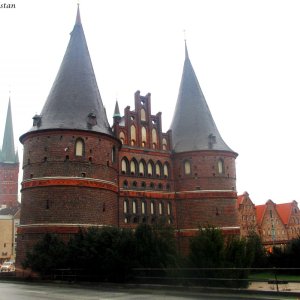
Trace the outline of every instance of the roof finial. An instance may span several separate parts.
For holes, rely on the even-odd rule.
[[[184,35],[185,49],[185,58],[188,58],[187,41],[186,34],[186,30],[184,29],[183,31]]]
[[[75,25],[81,25],[81,20],[79,6],[80,4],[78,0],[77,5],[77,13]]]

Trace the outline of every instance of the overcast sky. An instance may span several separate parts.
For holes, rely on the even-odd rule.
[[[300,2],[296,0],[156,0],[80,0],[80,8],[82,21],[100,92],[111,124],[115,102],[118,98],[121,114],[127,105],[134,107],[134,94],[137,89],[144,95],[150,92],[152,96],[152,114],[162,111],[163,131],[169,130],[178,92],[184,59],[184,29],[186,33],[189,55],[200,84],[217,126],[225,142],[240,155],[236,160],[238,194],[247,191],[255,204],[261,204],[270,199],[278,203],[295,200],[300,201],[299,177],[300,165],[299,116],[300,80]],[[0,8],[0,144],[1,147],[9,95],[11,90],[15,142],[22,159],[22,146],[17,139],[31,127],[33,114],[40,113],[56,75],[67,46],[76,15],[77,0],[11,0],[17,8],[11,9]]]

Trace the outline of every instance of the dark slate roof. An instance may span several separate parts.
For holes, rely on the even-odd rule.
[[[0,162],[7,163],[17,163],[19,162],[18,155],[15,151],[14,143],[13,126],[12,120],[11,103],[10,98],[9,101],[7,112],[5,127],[4,135],[3,139],[2,150],[0,154]]]
[[[223,140],[217,128],[205,99],[190,60],[189,57],[186,44],[185,45],[185,59],[178,97],[171,125],[172,135],[173,151],[177,153],[181,152],[203,150],[220,150],[233,152],[226,144]]]
[[[14,216],[18,211],[20,208],[19,206],[16,206],[12,207],[8,207],[1,209],[0,210],[0,215],[10,215]]]
[[[70,39],[69,43],[59,70],[48,97],[40,115],[33,116],[34,124],[30,131],[54,129],[73,129],[94,131],[112,135],[111,129],[107,119],[106,112],[102,102],[87,45],[80,17],[79,6],[78,7],[76,21]]]

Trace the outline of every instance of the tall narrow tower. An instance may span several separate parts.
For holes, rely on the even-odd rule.
[[[34,115],[33,120],[33,127],[19,138],[24,147],[22,193],[20,225],[18,235],[17,264],[21,263],[27,250],[31,248],[41,237],[46,232],[59,234],[66,239],[83,227],[109,225],[117,225],[118,198],[117,169],[117,162],[116,157],[120,143],[112,134],[98,88],[82,25],[78,6],[76,20],[69,43],[56,78],[40,115]]]
[[[186,44],[185,46],[185,58],[177,102],[171,126],[173,147],[173,157],[174,179],[176,195],[178,224],[180,230],[184,233],[196,229],[200,226],[207,225],[213,225],[222,228],[224,232],[238,232],[236,202],[236,183],[235,160],[238,154],[231,150],[223,140],[217,128],[201,89],[189,57]]]
[[[18,206],[18,183],[19,163],[18,154],[15,150],[14,143],[13,127],[11,107],[11,101],[9,100],[6,119],[2,150],[0,150],[0,206],[6,206],[10,207],[14,206]]]

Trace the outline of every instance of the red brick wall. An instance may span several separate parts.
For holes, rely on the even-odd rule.
[[[178,227],[182,229],[191,229],[198,228],[202,226],[212,225],[218,227],[237,227],[238,223],[236,205],[236,199],[232,193],[232,195],[228,194],[227,196],[222,194],[218,195],[218,192],[214,192],[209,195],[203,195],[199,194],[193,195],[193,197],[185,195],[184,199],[181,195],[177,195],[177,201],[176,199],[177,209],[177,213]]]
[[[19,190],[18,183],[19,163],[0,163],[0,205],[15,206],[19,205],[18,204],[18,188]]]
[[[117,174],[118,164],[117,159],[113,164],[111,155],[113,146],[116,150],[116,158],[118,154],[119,143],[114,139],[104,135],[87,132],[75,132],[62,131],[54,132],[29,134],[24,141],[23,169],[24,173],[23,178],[24,180],[37,177],[58,176],[81,176],[84,171],[86,177],[117,181]],[[83,140],[85,145],[84,154],[82,157],[75,155],[75,143],[78,138]]]
[[[196,151],[194,152],[176,153],[173,157],[173,166],[175,187],[176,191],[208,190],[235,190],[236,188],[235,153],[216,151]],[[186,160],[190,161],[191,167],[191,174],[185,174],[184,168],[184,164]],[[224,172],[219,175],[218,168],[218,159],[222,159],[224,163]]]
[[[20,221],[21,225],[53,223],[80,224],[92,224],[117,225],[117,198],[116,193],[110,191],[93,188],[70,186],[72,187],[60,186],[61,187],[52,186],[50,187],[38,187],[24,190],[22,194],[22,208]]]

